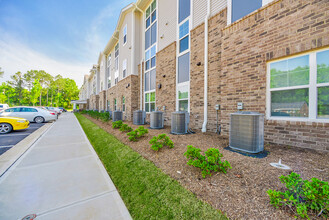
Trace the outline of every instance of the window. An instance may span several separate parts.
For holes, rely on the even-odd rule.
[[[323,119],[329,119],[329,50],[324,50],[290,58],[283,60],[269,63],[268,68],[268,108],[267,116],[275,118],[299,118],[308,120]]]
[[[123,77],[124,79],[127,75],[127,60],[126,58],[123,62],[123,68],[122,66],[123,70]]]
[[[184,51],[189,49],[189,20],[186,21],[186,22],[181,25],[180,24],[179,31],[179,51],[180,53],[184,52]]]
[[[156,68],[157,36],[157,17],[156,4],[156,0],[154,0],[151,5],[147,8],[145,18],[146,27],[145,32],[145,60],[144,89],[144,93],[145,97],[144,101],[145,111],[150,112],[155,111],[155,98],[156,76]]]
[[[125,45],[127,41],[127,25],[125,25],[123,32],[123,45]]]
[[[190,0],[179,0],[179,23],[183,21],[186,18],[190,16]]]
[[[110,110],[110,102],[111,101],[107,100],[107,110]]]
[[[227,0],[228,9],[227,22],[229,24],[230,24],[236,21],[253,12],[265,5],[273,1],[274,0]]]
[[[114,111],[118,110],[117,109],[117,99],[114,99]]]
[[[189,111],[189,104],[190,78],[189,74],[190,70],[190,34],[189,36],[190,30],[190,23],[189,19],[190,13],[190,0],[179,0],[179,6],[178,14],[179,19],[178,24],[178,35],[177,39],[178,43],[177,54],[177,72],[176,101],[176,109],[179,111]]]
[[[150,112],[155,111],[155,96],[156,78],[156,70],[154,69],[149,72],[145,73],[145,110],[146,112]]]
[[[188,81],[189,81],[189,68],[190,64],[189,53],[187,53],[178,58],[178,83],[182,83]]]
[[[108,57],[107,62],[107,84],[108,88],[111,88],[111,53]]]
[[[115,47],[115,86],[118,82],[119,72],[119,43],[117,43]]]
[[[101,87],[101,91],[103,91],[103,81],[100,82]]]
[[[122,100],[122,111],[125,112],[125,97],[123,95]]]

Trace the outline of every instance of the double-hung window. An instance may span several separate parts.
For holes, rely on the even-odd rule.
[[[270,119],[296,120],[313,121],[329,120],[329,49],[314,52],[278,61],[270,62],[268,65],[268,71],[267,114]]]
[[[269,3],[274,0],[227,0],[228,9],[228,13],[227,20],[228,25],[236,21],[253,12],[265,5]]]
[[[125,78],[127,75],[127,59],[123,60],[122,70],[123,69],[122,73],[122,77]]]
[[[179,22],[178,25],[178,32],[177,37],[178,35],[177,62],[177,87],[176,100],[177,100],[176,104],[178,111],[189,111],[189,104],[190,82],[190,24],[190,0],[179,0],[178,5],[179,8],[178,13]]]
[[[119,78],[119,43],[117,43],[115,47],[115,86],[118,82]]]
[[[117,109],[117,99],[114,99],[114,111],[118,110]]]
[[[155,101],[156,67],[156,63],[157,41],[157,12],[156,7],[157,5],[156,0],[154,0],[148,8],[147,7],[145,18],[146,29],[145,32],[145,60],[144,89],[144,107],[146,112],[150,112],[155,111]]]
[[[111,86],[111,53],[108,57],[107,62],[107,87],[110,88]]]
[[[127,26],[126,24],[123,30],[123,44],[124,46],[127,42]]]
[[[125,106],[125,98],[126,97],[122,96],[122,110],[124,113],[126,109]]]

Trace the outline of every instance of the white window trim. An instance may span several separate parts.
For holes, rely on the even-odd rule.
[[[127,59],[124,59],[122,65],[122,79],[126,78],[128,76],[127,67]],[[126,71],[125,77],[124,75],[124,71]]]
[[[317,89],[321,87],[329,86],[329,83],[317,83],[317,71],[316,54],[319,52],[329,50],[329,48],[324,48],[326,49],[322,49],[314,51],[287,57],[273,61],[267,62],[267,70],[266,93],[266,119],[276,121],[289,121],[310,122],[329,123],[329,119],[317,118],[317,110],[318,106],[317,105],[318,96]],[[304,56],[309,54],[309,65],[310,71],[309,80],[309,84],[307,85],[300,86],[284,87],[272,89],[270,87],[270,64],[276,62],[294,58]],[[300,89],[302,88],[309,88],[309,114],[308,118],[304,117],[275,117],[271,116],[271,92],[274,91],[291,90],[296,89]]]
[[[186,17],[184,20],[179,23],[178,24],[179,14],[179,0],[177,0],[177,18],[176,25],[177,23],[176,34],[177,43],[176,52],[176,111],[179,111],[179,101],[183,100],[187,100],[185,99],[178,99],[179,93],[178,95],[179,89],[179,88],[187,85],[188,87],[188,111],[190,114],[190,78],[191,68],[189,68],[189,80],[185,82],[181,83],[178,83],[178,63],[179,57],[180,57],[188,53],[189,53],[189,59],[191,64],[191,55],[190,51],[191,45],[191,36],[190,31],[192,28],[192,22],[193,18],[192,13],[192,4],[193,0],[190,0],[190,16]],[[179,27],[187,21],[188,19],[189,21],[189,33],[188,31],[189,39],[189,45],[188,49],[180,53],[180,40],[187,36],[188,35],[186,35],[181,38],[179,36]]]
[[[227,25],[231,25],[229,24],[234,23],[233,21],[232,23],[232,0],[227,0]],[[274,0],[262,0],[262,7],[273,1]],[[239,21],[241,19],[240,17]]]
[[[152,57],[150,57],[150,67],[147,71],[146,68],[146,55],[145,57],[146,52],[151,50],[154,45],[157,53],[159,37],[158,33],[159,25],[157,21],[158,21],[158,14],[159,12],[158,7],[159,3],[158,0],[156,2],[156,9],[155,7],[156,13],[156,18],[153,22],[150,20],[151,22],[149,27],[147,29],[146,26],[146,10],[150,7],[153,2],[153,1],[147,6],[144,15],[144,21],[143,19],[144,25],[143,24],[144,29],[144,33],[143,42],[144,40],[143,46],[144,54],[143,52],[144,62],[144,72],[143,76],[144,80],[144,90],[143,88],[144,95],[143,100],[144,104],[143,105],[143,109],[146,111],[145,107],[147,103],[154,103],[152,102],[146,102],[145,99],[146,94],[155,93],[155,103],[154,101],[155,107],[155,111],[156,109],[156,88],[152,90],[146,91],[145,90],[145,76],[148,71],[149,75],[149,89],[150,87],[150,81],[151,77],[150,75],[152,70],[156,69],[156,65],[153,67],[151,67],[151,63]],[[156,31],[157,33],[157,38],[155,43],[150,45],[145,51],[145,34],[152,26],[156,21],[157,23]],[[150,12],[150,19],[152,15],[152,12]],[[149,114],[152,113],[150,112],[152,111],[148,112],[145,113]]]
[[[127,37],[127,23],[124,27],[123,32],[123,46],[125,46],[126,45],[128,40]],[[124,38],[126,35],[126,42],[124,42]]]

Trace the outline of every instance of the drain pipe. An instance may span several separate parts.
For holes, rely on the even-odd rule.
[[[208,20],[210,17],[210,0],[208,0],[207,3],[207,14],[205,20],[205,32],[204,51],[204,120],[202,128],[202,132],[206,132],[207,130],[207,126],[208,114],[207,110],[208,110],[208,70]]]

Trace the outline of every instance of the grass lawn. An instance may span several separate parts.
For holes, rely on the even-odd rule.
[[[193,194],[184,188],[175,180],[164,173],[151,162],[145,159],[139,154],[127,146],[122,143],[113,136],[102,129],[79,113],[75,114],[83,128],[89,140],[100,158],[112,180],[117,188],[130,213],[134,219],[228,219],[208,204],[201,201]]]

